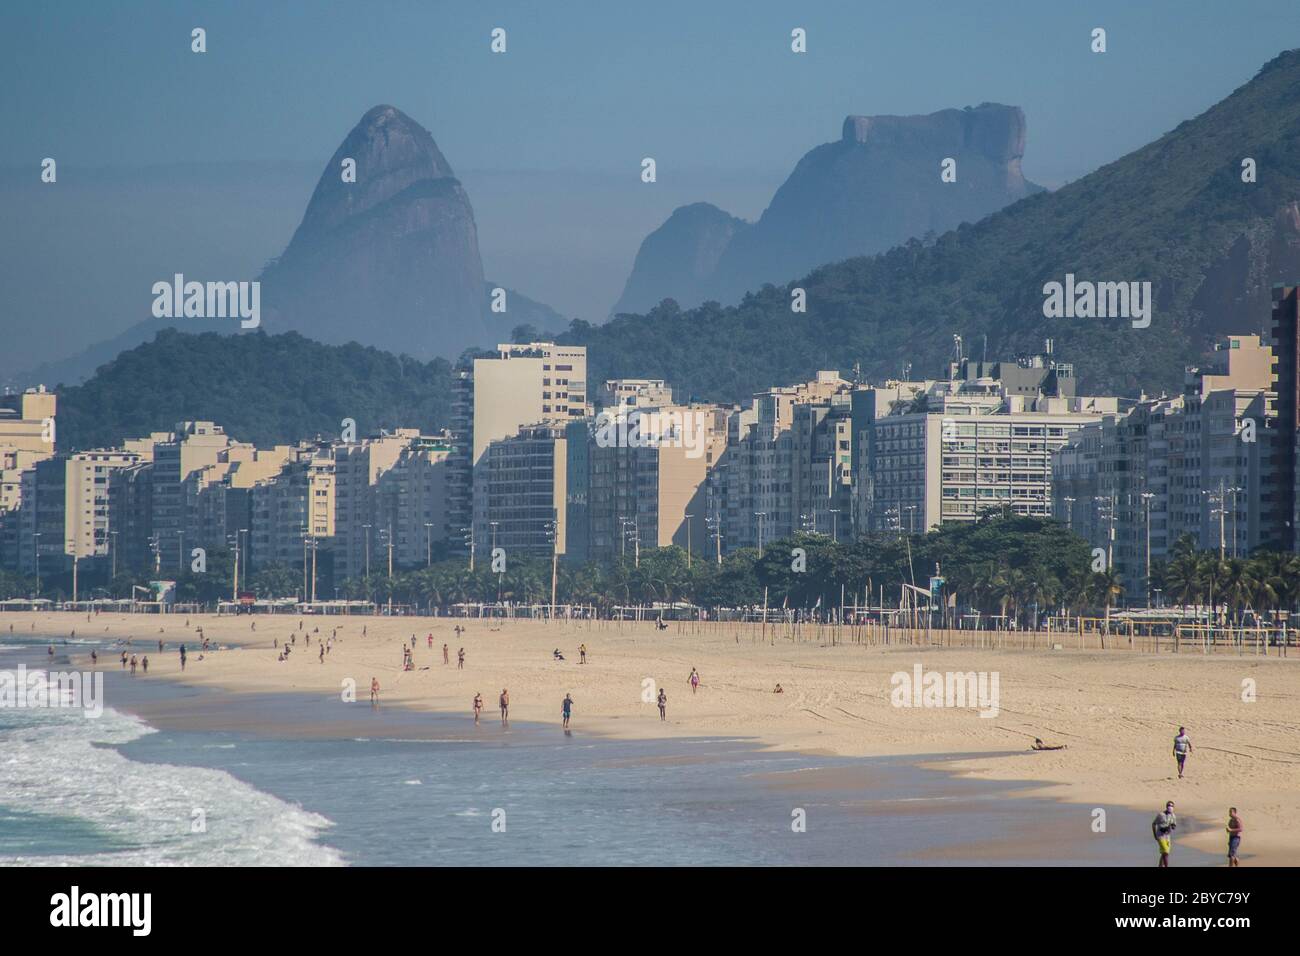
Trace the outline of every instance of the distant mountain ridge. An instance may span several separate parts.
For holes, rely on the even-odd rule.
[[[1199,362],[1215,335],[1263,331],[1268,320],[1272,283],[1300,281],[1300,50],[1280,54],[1231,95],[1157,140],[1052,193],[1037,193],[980,220],[928,240],[913,240],[882,254],[829,263],[779,287],[761,287],[730,308],[707,303],[688,311],[666,302],[643,315],[618,315],[600,328],[577,322],[563,341],[589,347],[592,380],[623,375],[665,377],[700,397],[735,399],[772,384],[802,380],[819,369],[851,370],[856,363],[869,380],[900,376],[908,363],[914,376],[938,376],[952,353],[954,335],[998,358],[1034,353],[1051,337],[1059,361],[1074,362],[1083,390],[1124,394],[1179,390],[1185,366]],[[1127,319],[1048,319],[1043,316],[1044,285],[1072,274],[1091,281],[1152,282],[1154,313],[1150,328],[1136,330]],[[808,313],[791,313],[789,289],[796,284],[806,289]],[[1244,160],[1255,162],[1257,179],[1243,181]]]
[[[1018,107],[986,103],[977,106],[912,116],[849,116],[843,121],[840,139],[814,148],[801,159],[757,222],[747,224],[704,202],[680,208],[643,242],[623,293],[613,312],[643,311],[670,297],[686,308],[710,299],[727,303],[768,282],[784,282],[819,265],[886,250],[911,238],[945,232],[963,222],[973,222],[1043,188],[1025,179],[1020,168],[1026,141],[1025,115]],[[941,179],[942,162],[954,160],[954,182]]]

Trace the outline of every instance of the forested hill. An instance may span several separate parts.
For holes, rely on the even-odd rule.
[[[122,353],[101,367],[86,384],[59,389],[57,440],[60,450],[115,446],[125,439],[171,429],[180,420],[209,420],[218,423],[234,438],[261,446],[294,442],[319,435],[338,437],[343,418],[354,419],[359,437],[381,428],[416,427],[427,430],[448,424],[451,364],[442,359],[423,362],[355,344],[327,346],[295,334],[189,334],[165,329],[152,341]]]
[[[1262,331],[1268,319],[1271,284],[1300,278],[1300,51],[1289,51],[1270,62],[1252,80],[1219,103],[1154,142],[1053,193],[1031,196],[973,225],[966,224],[926,244],[917,240],[883,254],[828,264],[783,288],[764,287],[731,308],[708,303],[685,312],[668,299],[646,315],[622,315],[599,327],[576,321],[562,341],[588,346],[592,382],[613,376],[663,377],[701,398],[735,400],[763,387],[806,379],[819,368],[849,370],[856,361],[870,378],[899,376],[910,361],[914,376],[937,376],[953,350],[953,334],[962,334],[969,354],[984,350],[991,360],[1039,351],[1045,338],[1053,338],[1058,359],[1075,363],[1086,391],[1150,392],[1178,388],[1185,365],[1197,362],[1216,333]],[[1067,273],[1092,282],[1152,282],[1153,314],[1149,329],[1133,328],[1129,319],[1044,319],[1044,283],[1064,280]],[[807,289],[807,313],[791,312],[791,288]],[[1257,181],[1243,182],[1245,159],[1253,159]]]

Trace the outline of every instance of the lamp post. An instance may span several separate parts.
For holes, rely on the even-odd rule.
[[[110,581],[115,580],[116,576],[116,538],[119,532],[115,531],[110,531],[110,542],[111,572]]]
[[[754,515],[757,519],[757,534],[758,556],[761,559],[763,555],[763,525],[767,512],[754,512]]]
[[[462,527],[463,539],[468,546],[469,550],[469,566],[468,570],[472,573],[475,567],[475,541],[472,527]]]
[[[424,526],[426,529],[426,567],[431,567],[431,531],[433,524],[425,521]]]
[[[1235,486],[1229,490],[1233,497],[1233,510],[1232,514],[1233,520],[1232,528],[1233,532],[1233,543],[1232,554],[1235,559],[1239,556],[1238,545],[1238,518],[1239,508],[1237,496],[1245,492],[1243,488]]]
[[[1146,534],[1146,582],[1145,586],[1148,609],[1151,605],[1151,503],[1155,496],[1152,492],[1142,492],[1141,497],[1144,503]]]
[[[832,517],[833,537],[833,543],[838,543],[838,536],[837,529],[838,515],[841,509],[833,508],[827,510]]]
[[[365,531],[365,576],[368,582],[370,575],[370,536],[371,524],[362,524]]]
[[[42,533],[38,531],[33,531],[34,549],[33,553],[34,557],[34,565],[36,584],[36,597],[39,598],[40,594],[40,572],[39,563],[40,559],[39,542]]]
[[[687,537],[687,565],[689,571],[691,567],[691,522],[694,516],[692,513],[685,513],[684,517],[686,525]]]

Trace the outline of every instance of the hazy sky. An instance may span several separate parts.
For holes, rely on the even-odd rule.
[[[1025,175],[1050,187],[1078,177],[1160,135],[1226,96],[1280,51],[1300,44],[1295,0],[1049,3],[1041,0],[869,2],[481,2],[221,3],[153,2],[7,3],[0,9],[0,237],[0,371],[66,355],[148,317],[148,284],[177,270],[249,279],[288,242],[323,165],[362,113],[377,103],[393,103],[429,129],[470,193],[488,276],[568,313],[599,321],[619,294],[640,241],[679,204],[706,199],[748,219],[756,216],[802,154],[837,136],[846,113],[917,113],[994,101],[1023,106],[1029,123]],[[49,155],[59,162],[59,183],[40,185],[38,164]],[[498,25],[508,31],[508,53],[489,52],[489,32]],[[1108,32],[1108,53],[1090,53],[1089,32],[1100,25]],[[807,29],[809,53],[790,53],[790,29]],[[643,156],[657,159],[659,183],[639,182]],[[190,53],[190,30],[205,27],[209,52]]]

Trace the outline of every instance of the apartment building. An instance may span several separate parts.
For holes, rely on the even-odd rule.
[[[480,468],[491,442],[516,435],[522,427],[536,425],[566,425],[572,421],[587,418],[591,414],[586,387],[587,361],[585,347],[560,346],[547,342],[499,344],[494,355],[476,358],[457,372],[452,413],[455,448],[450,465],[450,497],[448,503],[448,537],[468,549],[466,535],[472,532],[479,547],[483,545],[487,531],[487,473]]]
[[[833,371],[819,371],[814,379],[796,385],[769,389],[754,395],[750,408],[732,413],[725,452],[720,463],[715,497],[720,503],[714,528],[721,527],[724,551],[753,546],[817,526],[829,534],[840,513],[851,510],[852,466],[852,385]],[[840,442],[849,444],[841,459]]]
[[[1206,366],[1188,369],[1180,396],[1141,399],[1122,413],[1110,414],[1074,434],[1055,456],[1053,464],[1053,514],[1106,553],[1108,562],[1138,594],[1147,587],[1149,563],[1166,559],[1180,538],[1189,535],[1198,549],[1221,549],[1226,556],[1245,555],[1268,540],[1270,525],[1263,496],[1275,430],[1271,418],[1272,350],[1253,334],[1222,338]]]
[[[1074,396],[1072,369],[1049,364],[1045,356],[1038,356],[1014,367],[1039,383],[1032,387],[1018,374],[1011,384],[980,374],[1005,363],[961,363],[947,382],[937,382],[908,403],[894,406],[890,414],[876,419],[868,463],[872,497],[869,528],[919,533],[952,521],[975,521],[983,512],[1008,510],[1016,514],[1044,517],[1052,515],[1052,455],[1076,430],[1119,408],[1116,398]]]
[[[328,544],[334,533],[334,464],[333,449],[328,443],[299,445],[293,451],[288,460],[274,477],[257,481],[252,488],[252,524],[241,550],[246,568],[256,569],[274,565],[304,565],[315,558],[315,552]]]
[[[190,565],[185,559],[184,539],[193,522],[190,512],[191,500],[185,483],[196,472],[217,463],[223,452],[233,443],[220,425],[206,421],[185,421],[177,424],[173,433],[164,440],[153,443],[152,506],[152,533],[160,556],[155,562],[162,572],[174,574]]]
[[[564,554],[567,546],[567,426],[551,424],[523,427],[516,435],[491,441],[482,464],[486,489],[486,533],[481,557],[489,561],[495,548],[503,549],[508,560],[510,556],[551,556],[553,546],[557,554]]]

